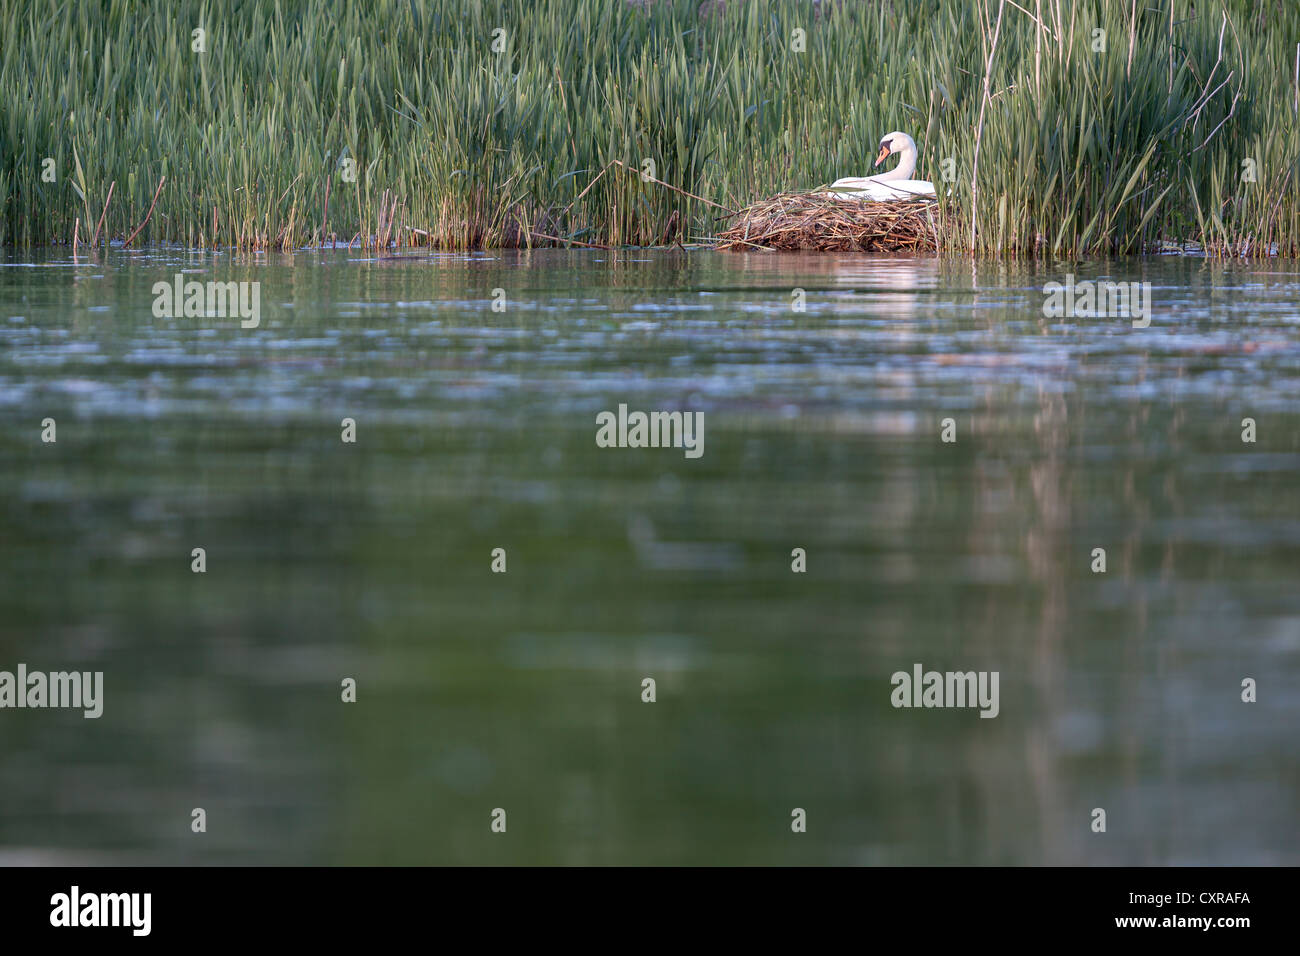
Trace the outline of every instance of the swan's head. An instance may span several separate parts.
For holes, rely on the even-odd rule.
[[[900,131],[888,133],[880,142],[880,151],[875,166],[879,166],[892,153],[904,153],[909,151],[915,155],[916,149],[914,140],[907,134]]]

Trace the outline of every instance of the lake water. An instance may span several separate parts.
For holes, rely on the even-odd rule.
[[[1150,282],[1150,327],[1119,317],[1044,317],[1044,287],[1069,269],[816,254],[556,250],[379,258],[343,250],[256,257],[111,250],[99,263],[57,253],[0,255],[0,670],[103,671],[103,717],[67,710],[0,709],[0,862],[443,863],[1300,864],[1300,265],[1164,258],[1075,265],[1076,278]],[[597,447],[596,415],[618,409],[703,411],[705,450]],[[924,670],[998,672],[1000,712],[891,706],[892,674]],[[153,285],[185,278],[260,282],[260,320],[155,317]],[[207,833],[191,832],[193,808],[206,810]],[[343,678],[356,680],[356,703],[341,701]],[[506,810],[506,833],[491,832],[493,809]],[[794,808],[806,811],[806,833],[791,832]],[[505,549],[506,573],[492,573],[493,549]],[[1242,702],[1244,679],[1257,681],[1257,702]],[[1094,807],[1106,810],[1106,833],[1093,833]],[[341,441],[343,418],[355,420],[355,443]]]

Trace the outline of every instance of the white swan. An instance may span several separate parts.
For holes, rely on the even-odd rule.
[[[892,152],[900,155],[899,164],[892,170],[875,176],[840,178],[831,185],[831,189],[837,191],[824,194],[830,198],[852,200],[893,201],[928,198],[937,198],[932,182],[909,179],[915,170],[917,154],[916,145],[911,136],[895,130],[880,141],[880,151],[875,165],[879,166]]]

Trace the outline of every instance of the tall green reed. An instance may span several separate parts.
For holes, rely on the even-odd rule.
[[[934,180],[942,197],[939,247],[984,255],[1069,255],[1134,251],[1189,240],[1219,254],[1300,253],[1300,210],[1295,189],[1300,138],[1294,70],[1300,8],[1289,2],[1154,0],[919,0],[868,3],[754,0],[704,12],[695,0],[630,3],[625,0],[253,0],[230,6],[191,0],[110,0],[94,6],[62,0],[0,0],[0,242],[17,246],[88,239],[102,215],[107,236],[126,238],[144,219],[160,178],[167,180],[141,241],[286,249],[319,242],[426,243],[455,248],[542,243],[548,235],[594,244],[644,244],[706,237],[718,230],[721,211],[779,191],[813,188],[841,176],[869,173],[880,136],[896,128],[912,133],[922,150],[918,176]],[[47,157],[55,160],[56,180],[42,179]]]

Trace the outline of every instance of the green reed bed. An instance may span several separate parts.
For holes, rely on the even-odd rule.
[[[708,239],[725,228],[725,212],[778,193],[811,189],[841,176],[868,174],[880,136],[896,128],[913,133],[921,152],[918,174],[952,196],[939,213],[940,248],[989,255],[1061,255],[1136,251],[1188,241],[1222,255],[1300,254],[1300,94],[1296,82],[1300,5],[1288,0],[1201,2],[1182,0],[914,0],[887,2],[596,0],[250,0],[228,4],[150,0],[0,0],[0,244],[17,245],[115,240],[152,241],[257,248],[291,248],[323,242],[465,248],[575,241],[595,246]]]

